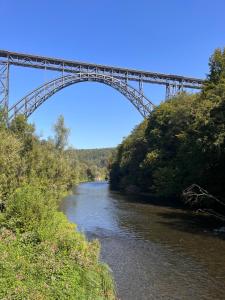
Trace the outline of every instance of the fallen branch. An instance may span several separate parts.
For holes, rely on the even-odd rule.
[[[191,206],[204,207],[204,208],[209,207],[211,207],[216,204],[220,206],[221,208],[225,209],[225,203],[214,196],[210,194],[205,190],[198,185],[196,184],[192,184],[192,185],[183,191],[182,196],[186,204],[187,204]]]
[[[212,217],[213,217],[225,223],[225,216],[214,211],[215,210],[203,209],[199,209],[195,212],[199,213]]]
[[[220,221],[225,222],[225,217],[223,213],[225,213],[225,203],[219,199],[214,196],[210,194],[204,189],[198,185],[196,184],[192,184],[191,186],[184,190],[182,194],[182,198],[183,198],[185,203],[192,207],[193,207],[197,208],[196,213],[199,213],[215,218]],[[220,212],[216,211],[219,210]]]

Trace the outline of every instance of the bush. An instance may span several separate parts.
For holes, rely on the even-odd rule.
[[[62,146],[58,149],[52,140],[44,141],[39,139],[34,133],[34,126],[28,124],[23,116],[14,119],[9,128],[2,125],[0,113],[0,257],[0,299],[33,299],[81,299],[115,299],[115,295],[112,278],[107,266],[101,263],[99,257],[100,247],[98,241],[88,242],[84,236],[76,230],[76,226],[68,222],[64,214],[58,211],[59,200],[68,189],[79,180],[79,172],[75,152],[65,151]]]
[[[99,299],[115,299],[112,279],[107,266],[99,262],[99,245],[98,241],[88,242],[83,235],[75,230],[75,225],[68,222],[64,214],[56,210],[56,204],[49,193],[45,193],[45,189],[35,186],[26,185],[16,190],[9,200],[5,213],[1,213],[0,251],[1,255],[0,270],[1,274],[0,285],[0,299],[7,299]]]

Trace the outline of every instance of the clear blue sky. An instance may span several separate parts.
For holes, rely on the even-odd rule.
[[[219,0],[156,0],[67,0],[63,1],[55,0],[0,0],[0,48],[13,51],[24,52],[111,65],[121,66],[159,72],[171,73],[203,78],[208,71],[208,59],[215,48],[225,46],[225,0]],[[64,114],[67,126],[71,128],[70,144],[78,148],[89,148],[115,146],[143,119],[127,99],[111,88],[98,83],[81,83],[63,90],[51,98],[34,113],[30,120],[36,124],[37,132],[45,137],[52,134],[52,125],[59,114]],[[44,81],[58,76],[58,73],[29,69],[11,67],[10,98],[11,103],[19,99]],[[145,88],[147,96],[155,103],[159,103],[163,99],[165,91],[160,87],[151,85]]]

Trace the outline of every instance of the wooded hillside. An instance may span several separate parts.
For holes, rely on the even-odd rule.
[[[210,71],[205,83],[201,92],[197,94],[180,93],[156,107],[147,120],[134,129],[132,133],[118,147],[116,156],[111,166],[110,179],[111,187],[115,189],[126,190],[135,190],[141,192],[145,192],[159,196],[181,199],[183,190],[194,184],[200,187],[224,201],[225,197],[225,50],[217,49],[210,59],[209,64]],[[201,207],[213,207],[217,206],[215,202],[204,197],[204,200],[199,197],[195,204]],[[223,205],[218,205],[219,210],[224,210]]]

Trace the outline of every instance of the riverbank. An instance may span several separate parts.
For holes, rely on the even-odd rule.
[[[0,299],[84,299],[91,297],[93,299],[115,299],[113,283],[110,272],[106,265],[100,262],[99,258],[100,244],[96,241],[88,242],[84,236],[76,230],[76,225],[68,222],[67,218],[60,212],[57,211],[57,205],[50,192],[45,191],[42,187],[29,185],[19,188],[9,200],[6,211],[1,214],[0,246],[1,262]]]
[[[0,299],[30,299],[34,300],[47,299],[65,299],[84,300],[88,299],[115,300],[114,282],[108,266],[100,261],[100,245],[98,241],[88,241],[84,235],[77,231],[75,224],[70,223],[64,214],[58,210],[60,200],[72,186],[76,182],[80,180],[79,171],[76,157],[73,153],[64,149],[65,139],[58,131],[66,132],[62,117],[57,124],[57,130],[55,140],[41,140],[34,133],[34,126],[27,123],[24,116],[19,116],[12,121],[8,128],[5,124],[0,112],[0,254],[1,258],[0,265]]]

